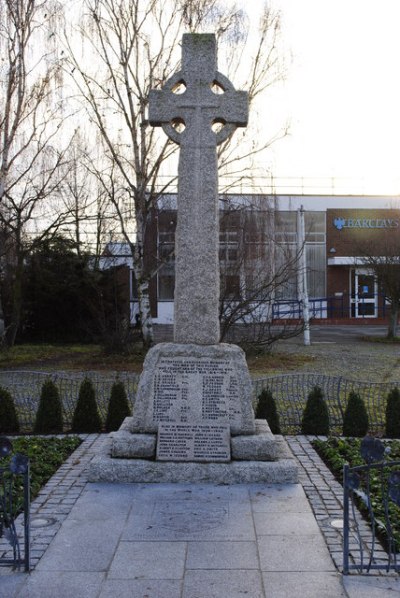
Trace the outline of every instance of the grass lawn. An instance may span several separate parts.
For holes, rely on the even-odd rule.
[[[130,355],[112,354],[106,354],[100,345],[86,344],[21,344],[0,352],[0,369],[22,369],[27,368],[41,370],[57,369],[62,370],[108,370],[121,371],[128,370],[136,372],[141,372],[144,356],[144,352],[140,349]]]
[[[77,436],[70,436],[61,438],[53,437],[22,437],[10,438],[13,445],[13,454],[18,453],[26,455],[30,458],[31,486],[31,501],[35,498],[41,489],[75,449],[82,443],[81,439]],[[17,511],[22,508],[23,502],[23,485],[22,476],[17,476],[14,488],[15,488],[14,502]],[[0,460],[0,466],[4,467],[10,459],[8,458]]]
[[[61,345],[43,344],[22,344],[14,346],[11,350],[0,351],[0,369],[22,369],[27,368],[47,371],[52,369],[65,370],[124,371],[141,372],[145,353],[139,345],[131,354],[106,354],[100,345],[82,344]],[[247,360],[250,372],[256,376],[268,375],[285,371],[295,370],[305,363],[312,362],[313,358],[309,356],[280,353],[271,353],[257,352],[248,355]]]

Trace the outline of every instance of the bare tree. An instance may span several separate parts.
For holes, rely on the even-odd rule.
[[[53,42],[61,5],[55,0],[5,0],[0,6],[0,55],[1,59],[0,128],[0,223],[6,242],[2,246],[3,263],[8,271],[12,271],[11,284],[8,295],[11,303],[7,326],[7,341],[10,346],[14,343],[20,320],[22,274],[24,257],[31,248],[30,235],[35,236],[34,244],[38,244],[51,230],[56,230],[64,216],[50,199],[55,198],[60,182],[66,173],[65,152],[57,147],[62,123],[66,118],[63,108],[61,90],[61,72],[56,50]],[[3,277],[2,294],[6,291]]]
[[[275,239],[274,230],[274,212],[271,206],[267,210],[264,205],[262,210],[241,209],[227,211],[222,218],[220,255],[221,273],[220,317],[221,327],[221,341],[228,340],[239,342],[247,347],[268,348],[278,340],[300,335],[304,327],[300,311],[297,316],[293,307],[293,302],[287,299],[296,293],[297,279],[299,263],[304,247],[293,246],[286,241],[280,242]]]
[[[400,305],[400,242],[397,229],[390,231],[378,240],[361,243],[359,245],[359,252],[362,257],[362,263],[373,272],[377,279],[380,290],[384,297],[390,304],[390,311],[387,338],[392,339],[396,338],[397,333]]]
[[[73,137],[67,154],[69,166],[67,173],[59,190],[61,201],[61,210],[70,216],[62,230],[64,236],[72,239],[79,255],[84,251],[90,253],[93,257],[93,267],[97,268],[99,258],[105,243],[113,237],[116,226],[115,212],[109,208],[108,193],[101,181],[101,176],[93,165],[93,158],[88,149],[88,141],[78,128]]]
[[[146,346],[152,345],[153,335],[149,296],[149,281],[154,272],[146,260],[146,231],[159,197],[174,184],[174,178],[167,176],[168,172],[176,172],[175,146],[154,128],[149,127],[147,118],[148,98],[150,90],[161,86],[178,67],[180,38],[184,30],[199,32],[206,29],[215,31],[220,41],[220,48],[226,47],[225,56],[231,70],[236,69],[246,47],[245,17],[242,11],[231,5],[227,9],[221,0],[91,0],[85,0],[80,29],[85,61],[78,53],[69,33],[65,36],[69,54],[68,68],[74,79],[91,122],[97,127],[103,142],[103,151],[99,162],[93,161],[93,170],[97,175],[119,220],[122,235],[131,248],[137,285],[143,339]],[[279,32],[279,16],[266,9],[263,13],[258,34],[251,36],[253,54],[246,71],[251,73],[251,81],[247,86],[250,91],[250,102],[265,90],[279,74],[276,40]],[[239,157],[249,159],[269,144],[263,142],[258,147],[251,141],[239,155],[234,144],[220,150],[221,161],[225,176],[230,173],[236,176],[243,171],[243,160],[239,167],[234,167]]]

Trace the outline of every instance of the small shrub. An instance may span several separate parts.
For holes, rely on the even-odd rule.
[[[281,432],[280,428],[279,415],[277,411],[275,399],[274,399],[270,390],[268,389],[263,389],[258,398],[255,416],[260,419],[266,419],[273,434],[280,434]]]
[[[118,381],[113,384],[109,401],[107,414],[105,427],[107,432],[118,430],[123,421],[126,417],[131,415],[131,411],[124,386],[122,382]]]
[[[0,386],[0,433],[18,433],[20,428],[14,400],[10,392],[4,388]]]
[[[386,411],[386,415],[385,419],[386,423],[386,437],[391,438],[400,438],[400,392],[398,388],[393,388],[389,393],[387,398]]]
[[[63,431],[63,421],[62,406],[58,389],[52,380],[48,379],[42,386],[39,405],[35,420],[34,431],[35,434],[40,434],[59,433]]]
[[[351,391],[349,394],[348,402],[345,411],[343,419],[343,435],[353,437],[363,437],[367,434],[369,426],[369,420],[365,405],[362,399],[358,393]]]
[[[73,417],[72,426],[72,432],[91,433],[100,432],[102,428],[102,422],[98,410],[95,395],[95,389],[90,379],[86,378],[82,382],[80,386],[78,399]]]
[[[307,402],[302,417],[301,429],[303,434],[320,435],[329,435],[329,414],[327,406],[323,396],[322,388],[315,386],[308,396]]]

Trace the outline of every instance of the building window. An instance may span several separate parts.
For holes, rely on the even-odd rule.
[[[163,301],[173,301],[174,297],[175,275],[175,260],[174,249],[176,221],[176,211],[160,212],[158,222],[158,262],[159,266],[158,273],[158,300]]]

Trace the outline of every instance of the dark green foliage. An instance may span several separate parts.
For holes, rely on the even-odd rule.
[[[343,418],[343,435],[351,437],[363,437],[367,434],[369,426],[369,420],[365,405],[362,399],[358,393],[350,391],[348,401]]]
[[[97,283],[98,275],[89,265],[89,257],[78,253],[73,242],[61,236],[56,236],[43,240],[27,259],[24,268],[22,324],[19,335],[19,340],[47,342],[79,342],[91,340],[89,329],[94,326],[91,305],[96,305],[98,301]]]
[[[389,393],[387,398],[386,411],[386,437],[391,438],[400,438],[400,392],[398,388],[393,388]]]
[[[59,394],[58,389],[52,380],[48,379],[42,386],[40,400],[34,427],[34,433],[37,434],[62,433],[63,429],[63,421],[62,406]]]
[[[343,465],[347,463],[351,467],[366,465],[361,455],[361,438],[331,438],[326,441],[314,440],[312,445],[335,476],[339,483],[343,483]],[[383,478],[377,471],[372,470],[368,478],[375,521],[385,521],[387,515],[385,503],[387,499],[386,489],[387,476],[384,484],[382,484]],[[400,523],[399,508],[393,501],[389,501],[388,507],[393,536],[397,545],[394,549],[398,553],[400,546]],[[400,443],[397,439],[389,441],[383,441],[386,448],[390,448],[390,453],[385,455],[385,461],[400,461]],[[365,518],[370,522],[370,513],[365,495],[356,493],[354,497],[356,504]],[[376,525],[377,536],[382,540],[382,545],[388,547],[389,543],[386,534],[386,526]],[[365,491],[366,477],[360,474],[363,488]]]
[[[327,406],[323,396],[322,388],[315,386],[308,396],[306,406],[303,413],[301,427],[303,434],[320,435],[329,435],[329,414]]]
[[[90,379],[86,378],[81,383],[77,402],[73,417],[72,426],[72,431],[83,433],[93,433],[100,432],[102,428],[102,422],[98,410],[95,395],[95,389]]]
[[[281,432],[280,428],[279,415],[277,411],[275,399],[274,399],[270,390],[268,389],[263,389],[259,396],[255,414],[256,418],[261,419],[266,419],[268,423],[273,434],[280,434]]]
[[[130,416],[131,412],[125,389],[123,383],[117,380],[112,386],[110,399],[109,401],[107,414],[105,427],[107,432],[118,430],[125,417]]]
[[[20,428],[14,400],[10,392],[4,388],[0,386],[0,433],[18,433]]]
[[[30,488],[31,500],[35,499],[41,489],[69,456],[82,442],[80,438],[75,436],[70,436],[61,438],[53,437],[49,437],[43,438],[30,436],[12,438],[13,450],[12,455],[20,453],[29,457],[30,461]],[[13,485],[13,503],[17,513],[23,506],[23,486],[20,482]],[[2,467],[9,463],[10,456],[2,461]]]

